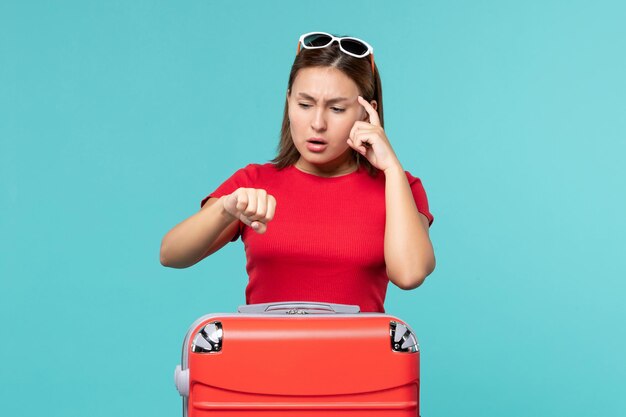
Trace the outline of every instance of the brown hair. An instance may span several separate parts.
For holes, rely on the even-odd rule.
[[[312,67],[333,67],[341,71],[355,82],[363,98],[370,102],[374,99],[377,103],[377,111],[382,126],[384,127],[382,89],[378,68],[375,66],[374,75],[372,71],[371,58],[369,55],[363,58],[356,58],[341,51],[335,42],[328,47],[316,49],[306,49],[302,48],[296,56],[290,72],[288,83],[288,91],[291,91],[294,80],[301,69]],[[280,169],[293,165],[298,161],[300,154],[294,144],[291,134],[288,113],[288,103],[286,99],[277,156],[271,161]],[[378,170],[357,152],[352,149],[352,155],[355,161],[367,169],[370,174],[375,175]]]

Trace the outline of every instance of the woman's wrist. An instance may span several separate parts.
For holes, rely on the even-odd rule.
[[[219,215],[228,223],[232,223],[230,222],[234,221],[238,219],[226,209],[225,202],[229,195],[226,195],[219,198],[217,203],[216,205],[219,210]]]
[[[404,176],[404,170],[400,162],[396,160],[396,162],[392,164],[388,167],[383,170],[386,176],[388,175],[399,174],[403,174]]]

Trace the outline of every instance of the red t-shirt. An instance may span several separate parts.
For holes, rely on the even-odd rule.
[[[280,170],[270,163],[262,165],[252,164],[239,170],[202,201],[201,205],[210,197],[218,198],[233,192],[239,187],[264,189],[277,199],[275,218],[269,222],[266,233],[260,235],[240,222],[239,231],[234,240],[241,234],[245,249],[249,282],[246,289],[246,304],[286,301],[311,301],[359,305],[362,312],[384,312],[384,303],[388,282],[384,258],[385,200],[385,180],[383,172],[372,178],[364,168],[343,176],[327,178],[305,173],[293,166]],[[418,210],[426,216],[432,225],[433,217],[429,211],[427,197],[420,180],[407,172],[407,176]]]

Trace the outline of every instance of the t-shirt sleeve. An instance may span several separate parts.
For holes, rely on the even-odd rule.
[[[238,170],[229,178],[225,181],[212,192],[202,199],[200,204],[201,208],[207,202],[209,198],[218,198],[230,194],[242,186],[248,188],[251,186],[252,178],[252,164],[246,167]],[[232,240],[233,241],[237,240],[243,230],[244,224],[239,221],[239,230]]]
[[[418,211],[423,214],[427,217],[429,222],[429,226],[431,226],[434,220],[434,217],[431,213],[429,209],[429,205],[426,193],[424,188],[420,179],[416,177],[413,177],[410,173],[406,172],[407,178],[415,201]]]
[[[252,181],[252,165],[248,165],[247,167],[237,170],[232,176],[226,180],[212,192],[202,199],[200,203],[201,207],[207,202],[209,198],[218,198],[232,193],[239,188],[242,187],[250,188]]]

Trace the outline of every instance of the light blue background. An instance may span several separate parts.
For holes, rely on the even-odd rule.
[[[371,1],[311,2],[119,1],[3,1],[0,5],[0,339],[0,416],[180,416],[180,399],[171,380],[187,327],[197,317],[208,312],[233,312],[243,302],[246,280],[243,249],[239,241],[189,270],[165,269],[158,263],[159,242],[168,229],[197,210],[201,198],[242,165],[272,159],[277,141],[287,78],[300,33],[321,30],[362,37],[374,46],[384,85],[386,129],[405,168],[423,179],[436,220],[431,231],[438,261],[437,269],[421,288],[407,293],[390,286],[386,310],[408,321],[418,333],[422,347],[422,416],[626,416],[625,306],[626,154],[626,5],[619,1]]]

